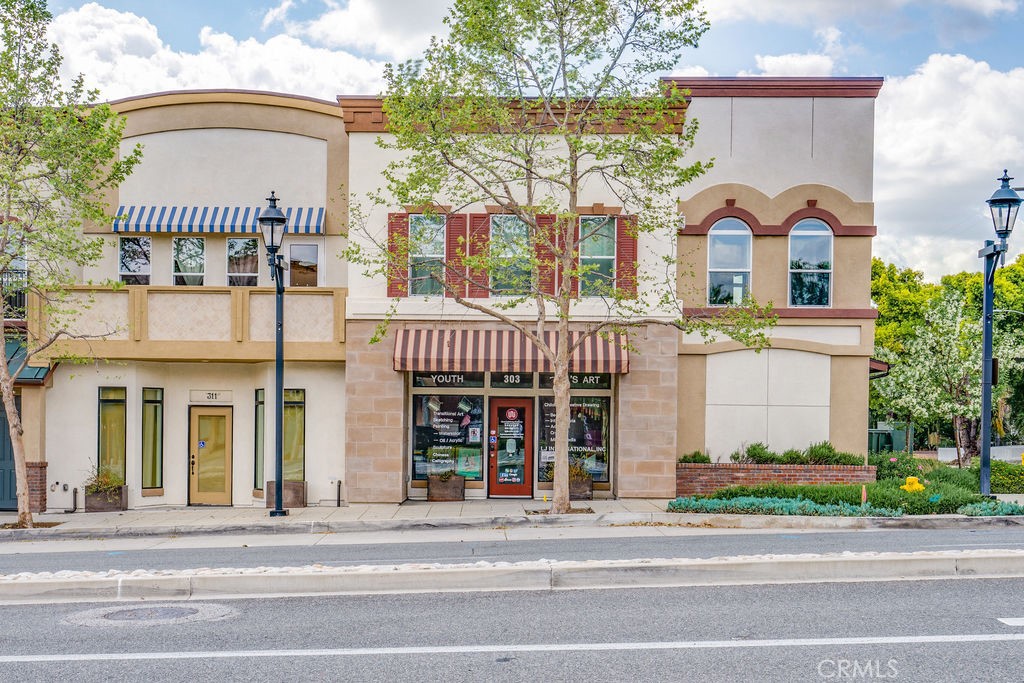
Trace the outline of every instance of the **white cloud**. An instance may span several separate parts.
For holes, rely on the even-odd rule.
[[[840,0],[719,0],[707,0],[705,6],[712,24],[749,20],[760,22],[773,22],[805,26],[812,25],[833,24],[843,18],[856,18],[873,22],[877,17],[911,6],[933,8],[937,5],[978,14],[988,17],[1001,12],[1013,12],[1020,8],[1020,0],[878,0],[862,1]]]
[[[995,180],[1006,167],[1024,184],[1024,132],[1019,125],[1024,118],[1024,68],[1004,72],[994,70],[987,64],[962,55],[933,55],[915,73],[907,77],[888,79],[877,102],[875,203],[879,235],[875,250],[880,257],[924,271],[930,279],[963,269],[978,270],[977,252],[984,240],[994,238],[985,202],[998,185]],[[1011,240],[1011,254],[1020,252],[1021,237]]]
[[[358,57],[343,51],[312,47],[291,36],[278,35],[262,41],[251,38],[240,41],[229,35],[205,27],[201,32],[199,53],[173,51],[161,40],[155,26],[145,19],[130,13],[107,9],[90,2],[79,9],[56,16],[50,27],[50,39],[61,45],[65,59],[63,76],[85,73],[89,84],[99,84],[104,100],[173,89],[218,88],[260,89],[306,95],[332,100],[340,93],[378,93],[382,86],[382,63]]]
[[[833,59],[827,55],[810,53],[767,56],[763,55],[756,55],[755,59],[757,66],[760,71],[757,75],[770,76],[827,76],[833,74],[834,64]]]
[[[276,23],[285,21],[288,11],[292,8],[294,4],[293,0],[284,0],[277,6],[267,11],[264,16],[261,23],[261,29],[265,31],[271,26]]]
[[[290,35],[307,39],[317,44],[332,48],[346,48],[380,57],[385,60],[400,61],[419,56],[428,45],[431,35],[440,35],[446,32],[442,20],[447,15],[450,0],[419,0],[413,3],[406,0],[350,0],[344,8],[329,2],[329,10],[311,22],[283,22],[285,31]]]

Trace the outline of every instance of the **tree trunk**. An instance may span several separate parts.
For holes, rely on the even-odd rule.
[[[553,485],[552,513],[561,514],[567,513],[571,509],[568,472],[569,467],[568,431],[570,420],[570,394],[568,336],[568,318],[560,318],[557,325],[558,338],[553,371],[553,382],[555,417],[555,453]]]
[[[979,420],[957,415],[953,418],[957,447],[957,461],[959,467],[969,467],[973,457],[977,457],[981,451],[978,440]]]
[[[20,417],[15,400],[14,382],[6,362],[0,362],[0,398],[3,402],[4,410],[7,417],[15,466],[16,484],[18,507],[18,526],[30,528],[34,526],[33,519],[30,507],[26,459],[22,435],[23,433]]]

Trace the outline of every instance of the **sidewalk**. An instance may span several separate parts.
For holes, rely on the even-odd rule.
[[[908,516],[899,518],[816,517],[717,514],[682,514],[665,512],[669,499],[635,499],[575,501],[574,510],[588,508],[593,511],[561,515],[545,514],[551,503],[534,500],[490,500],[444,503],[409,501],[399,504],[355,504],[344,507],[313,507],[290,510],[285,518],[269,518],[266,508],[220,507],[158,507],[110,513],[46,513],[33,516],[37,523],[58,523],[55,527],[28,529],[0,529],[0,540],[164,536],[209,534],[343,533],[348,532],[523,527],[561,527],[665,525],[731,529],[783,529],[984,528],[1024,525],[1024,517],[965,517],[957,515]],[[16,522],[16,514],[0,512],[0,524]]]

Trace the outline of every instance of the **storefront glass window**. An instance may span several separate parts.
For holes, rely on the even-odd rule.
[[[593,397],[575,396],[570,398],[569,452],[570,458],[580,460],[593,477],[594,482],[609,482],[610,397]],[[555,420],[554,397],[544,396],[541,400],[541,418],[538,479],[542,482],[553,481],[553,473],[555,446]]]
[[[460,395],[424,395],[413,396],[414,429],[413,442],[413,479],[425,480],[428,474],[438,474],[452,470],[469,480],[481,481],[483,477],[483,397]]]

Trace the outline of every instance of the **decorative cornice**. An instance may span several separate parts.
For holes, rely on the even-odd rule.
[[[862,309],[844,308],[827,308],[810,307],[806,308],[772,308],[772,313],[782,319],[792,318],[797,319],[813,319],[817,318],[826,319],[871,320],[878,318],[878,310],[871,308]],[[684,308],[683,312],[685,316],[700,317],[713,317],[721,315],[726,311],[727,307],[701,307],[699,308]]]
[[[679,77],[664,77],[661,82],[688,89],[692,98],[729,97],[820,98],[876,98],[885,80],[880,77]]]
[[[753,236],[786,236],[797,222],[809,218],[813,218],[823,221],[832,229],[834,234],[839,237],[856,236],[876,236],[877,226],[843,225],[835,215],[818,207],[801,209],[791,214],[779,225],[770,225],[762,224],[753,213],[740,207],[727,206],[715,210],[698,223],[688,224],[676,232],[680,236],[707,235],[713,225],[721,219],[731,217],[744,221],[750,228]]]
[[[220,89],[165,91],[109,101],[110,106],[120,114],[156,107],[195,104],[225,103],[230,104],[249,104],[284,107],[298,109],[340,117],[342,112],[335,102],[299,95],[250,90]]]

